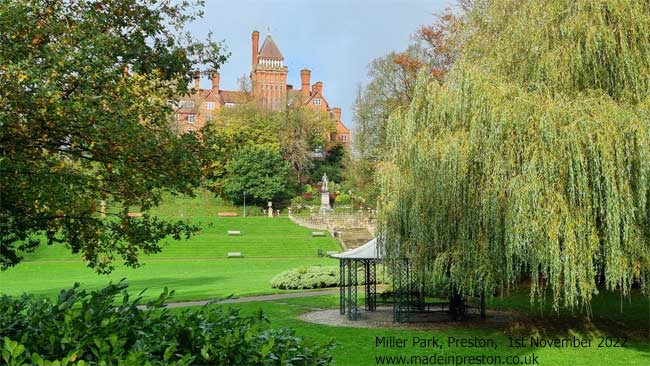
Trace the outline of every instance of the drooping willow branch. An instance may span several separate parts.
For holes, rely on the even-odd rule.
[[[555,308],[587,305],[600,284],[627,293],[635,280],[645,287],[650,275],[650,56],[647,36],[650,32],[650,8],[640,2],[608,1],[601,2],[553,0],[540,5],[533,1],[501,1],[487,6],[468,25],[476,29],[465,53],[443,85],[420,78],[410,109],[393,114],[389,129],[389,155],[379,171],[383,203],[380,230],[384,249],[389,257],[408,257],[417,265],[432,267],[432,283],[450,284],[463,293],[492,292],[530,277],[532,298],[542,297],[550,287]],[[516,47],[527,56],[525,62],[514,63]],[[488,37],[495,42],[488,44],[480,37]],[[523,32],[536,26],[539,32]]]

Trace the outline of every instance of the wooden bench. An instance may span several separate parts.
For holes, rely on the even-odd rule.
[[[137,217],[141,217],[144,215],[140,212],[131,212],[126,215],[129,217],[135,218]]]
[[[217,216],[222,217],[234,217],[239,216],[239,214],[235,212],[219,212],[218,211]]]
[[[325,232],[319,231],[315,231],[311,233],[312,237],[326,237]]]
[[[228,232],[227,230],[227,235],[230,236],[241,236],[241,231],[229,230]]]
[[[227,254],[227,258],[242,258],[244,257],[242,253],[240,252],[228,252]]]

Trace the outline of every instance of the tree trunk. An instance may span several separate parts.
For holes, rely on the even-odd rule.
[[[465,315],[465,298],[456,289],[452,288],[450,296],[449,306],[449,310],[450,316],[452,321],[460,321],[464,319]]]

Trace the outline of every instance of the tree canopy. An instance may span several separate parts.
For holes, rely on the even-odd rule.
[[[468,38],[460,57],[442,83],[421,79],[409,109],[392,114],[388,129],[388,159],[380,169],[382,205],[381,242],[390,258],[410,258],[415,265],[430,268],[430,282],[454,287],[459,294],[494,293],[528,277],[531,281],[531,299],[542,298],[550,288],[554,307],[587,307],[601,285],[627,293],[634,282],[646,288],[650,275],[650,43],[650,3],[637,1],[507,0],[476,2],[468,21]]]
[[[270,147],[255,145],[248,145],[237,150],[230,161],[225,165],[226,177],[223,181],[223,192],[225,196],[237,204],[243,203],[245,193],[249,203],[261,205],[269,201],[275,201],[287,199],[291,190],[289,163],[283,159],[278,150]]]
[[[202,151],[193,135],[176,136],[170,129],[172,110],[170,101],[185,93],[193,72],[200,64],[216,70],[225,60],[224,45],[210,41],[198,42],[182,31],[184,25],[200,14],[200,10],[186,1],[76,1],[10,0],[0,4],[0,267],[5,268],[19,262],[22,255],[38,245],[40,235],[44,233],[50,243],[62,242],[99,271],[109,271],[114,260],[120,257],[129,265],[137,265],[138,252],[152,253],[160,250],[157,242],[168,234],[177,238],[194,230],[185,223],[168,223],[146,214],[147,209],[159,203],[163,191],[191,194],[201,179]],[[132,207],[145,213],[143,218],[132,218],[128,214]],[[105,217],[99,213],[102,200],[110,205]]]
[[[274,111],[263,107],[251,97],[247,100],[233,107],[223,108],[216,112],[213,120],[202,131],[204,140],[210,152],[210,166],[208,174],[210,178],[212,189],[220,194],[224,192],[224,181],[229,178],[226,166],[233,156],[237,152],[244,146],[255,145],[261,148],[277,151],[288,164],[292,181],[298,183],[308,176],[314,166],[312,162],[312,153],[319,148],[330,150],[335,147],[333,143],[325,140],[327,136],[336,129],[335,121],[326,113],[310,109],[305,106],[295,103],[291,104],[283,111]]]

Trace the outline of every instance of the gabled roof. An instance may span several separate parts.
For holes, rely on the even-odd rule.
[[[259,58],[267,59],[284,60],[284,58],[279,49],[273,40],[270,34],[268,34],[265,39],[260,51],[259,52]]]
[[[233,103],[237,104],[243,102],[246,97],[246,93],[241,91],[234,91],[220,90],[220,95],[222,100],[224,104],[227,103]]]
[[[330,109],[328,101],[325,98],[322,93],[323,92],[316,91],[318,92],[310,92],[310,95],[304,102],[305,105],[309,105],[311,103],[313,99],[321,99],[321,103],[325,105],[326,109]]]

